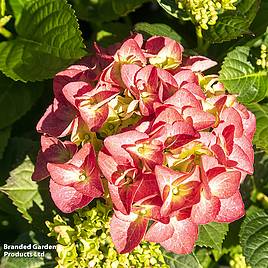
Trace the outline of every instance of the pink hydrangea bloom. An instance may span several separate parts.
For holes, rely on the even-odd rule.
[[[146,41],[138,34],[108,49],[102,49],[96,46],[96,55],[85,59],[57,75],[54,80],[55,99],[37,125],[37,130],[43,134],[41,141],[42,147],[38,156],[33,179],[39,180],[50,176],[50,191],[55,204],[64,212],[71,212],[86,205],[94,198],[102,197],[109,198],[113,202],[114,213],[111,220],[111,235],[118,252],[125,253],[134,249],[142,239],[159,243],[167,250],[180,254],[186,254],[191,252],[198,237],[198,225],[213,222],[233,222],[244,215],[244,207],[239,188],[246,175],[253,173],[254,154],[252,144],[256,124],[254,115],[236,100],[236,96],[227,95],[222,84],[218,80],[216,75],[205,76],[202,72],[215,65],[214,61],[202,56],[184,56],[182,45],[166,37],[154,36]],[[57,139],[65,136],[71,138],[69,142]],[[149,221],[154,222],[148,228]]]

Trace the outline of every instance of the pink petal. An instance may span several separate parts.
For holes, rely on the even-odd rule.
[[[92,168],[96,165],[96,159],[93,147],[90,143],[87,143],[83,145],[81,149],[77,152],[76,153],[70,161],[70,165],[71,164],[75,166],[80,168],[84,164],[87,157],[89,156],[91,161],[94,164],[89,166]]]
[[[62,164],[48,163],[47,166],[47,168],[49,172],[51,177],[57,184],[66,185],[66,186],[71,185],[76,182],[80,180],[80,175],[82,174],[82,170],[79,168],[71,164]]]
[[[206,199],[205,195],[201,193],[201,198],[199,203],[195,204],[192,208],[191,217],[192,221],[196,223],[197,224],[206,224],[214,221],[220,209],[220,202],[218,198],[213,196],[209,199]]]
[[[188,107],[183,110],[183,115],[186,120],[188,116],[189,117],[193,120],[193,125],[196,130],[203,130],[213,126],[215,122],[215,117],[211,114],[200,109]]]
[[[136,90],[135,79],[136,73],[142,68],[135,64],[123,64],[121,68],[121,78],[125,85],[135,97],[137,100],[139,96],[139,93],[137,89]]]
[[[176,217],[172,217],[174,218],[171,218],[171,222],[174,228],[174,232],[171,238],[168,239],[160,243],[166,250],[173,252],[177,254],[188,254],[192,252],[194,247],[195,241],[197,240],[198,236],[198,226],[189,219],[186,219],[181,221],[177,221]]]
[[[141,180],[138,180],[133,183],[128,185],[124,185],[120,187],[114,185],[110,183],[108,184],[109,188],[110,195],[113,203],[117,210],[118,210],[124,214],[129,214],[131,210],[132,204],[134,200],[136,192],[138,191]]]
[[[128,40],[124,42],[120,48],[116,53],[114,57],[114,59],[118,62],[125,63],[136,64],[140,66],[144,66],[146,63],[146,59],[141,49],[137,43],[134,39],[128,39]]]
[[[55,204],[62,212],[66,213],[70,213],[76,210],[85,206],[89,203],[90,203],[93,198],[89,196],[85,196],[79,192],[77,191],[72,187],[59,185],[52,180],[50,180],[50,190],[51,196]]]
[[[186,84],[188,83],[193,84],[199,85],[198,84],[198,79],[196,75],[190,70],[182,70],[180,71],[174,75],[174,77],[177,83],[179,88],[180,88]]]
[[[197,108],[202,109],[201,103],[196,99],[196,97],[187,90],[183,89],[179,89],[175,94],[165,101],[165,104],[169,104],[174,105],[177,109],[178,107],[178,111],[181,112],[183,108],[187,106]]]
[[[246,172],[249,174],[253,174],[254,170],[253,165],[252,158],[250,159],[251,156],[248,156],[241,147],[235,144],[234,145],[233,150],[231,154],[229,156],[229,160],[230,160],[235,164],[229,164],[229,166],[234,167],[234,166],[238,169]]]
[[[87,195],[95,198],[100,197],[102,196],[104,191],[100,177],[100,173],[97,167],[96,166],[90,174],[86,174],[87,176],[86,180],[81,182],[75,182],[73,185],[74,188],[85,195]]]
[[[216,221],[219,222],[232,222],[239,219],[239,218],[243,217],[245,213],[244,208],[244,204],[240,194],[238,190],[233,196],[227,199],[220,199],[221,205],[220,210],[216,218]]]
[[[116,172],[118,168],[118,165],[114,159],[109,153],[104,150],[103,150],[99,152],[98,157],[98,164],[102,172],[106,179],[110,181],[111,183],[112,174]]]
[[[218,64],[217,63],[217,62],[211,60],[203,56],[190,56],[187,60],[185,64],[188,67],[194,72],[202,72]]]
[[[145,240],[150,242],[154,242],[159,243],[171,238],[175,231],[173,226],[171,223],[167,224],[166,224],[159,222],[155,222],[157,223],[152,224],[148,230],[145,236]]]
[[[75,108],[76,106],[75,101],[76,97],[82,96],[84,94],[91,91],[92,89],[91,85],[82,81],[78,81],[74,82],[71,82],[64,86],[63,90],[62,90],[65,97]]]
[[[118,159],[122,164],[126,162],[128,163],[133,161],[129,154],[126,150],[122,148],[122,145],[128,144],[132,144],[134,145],[136,141],[148,138],[148,135],[135,130],[131,130],[133,131],[129,131],[115,135],[107,137],[104,141],[104,144],[107,149],[112,155],[112,156],[116,157],[115,160]]]
[[[209,181],[209,185],[211,192],[213,195],[218,197],[219,198],[229,198],[239,190],[241,174],[239,171],[228,171],[220,174],[213,178]]]

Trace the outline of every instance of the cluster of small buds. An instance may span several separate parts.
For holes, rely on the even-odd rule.
[[[218,18],[218,14],[222,13],[226,10],[235,10],[236,8],[234,4],[238,1],[236,0],[201,0],[177,0],[178,4],[178,8],[183,10],[187,12],[193,21],[195,23],[201,26],[202,29],[207,30],[210,25],[215,25],[216,22]]]
[[[229,263],[231,268],[251,268],[251,266],[248,266],[246,263],[245,258],[242,253],[242,249],[241,246],[237,245],[232,251],[230,255],[231,259]]]
[[[77,213],[73,214],[73,226],[59,215],[55,216],[52,222],[47,221],[46,224],[50,231],[49,236],[57,238],[57,251],[58,255],[57,259],[58,265],[56,268],[73,268],[77,267],[82,268],[94,267],[99,268],[110,268],[149,267],[161,267],[166,268],[170,267],[166,264],[159,245],[148,242],[142,242],[133,252],[124,254],[118,254],[112,242],[109,230],[109,224],[111,211],[107,206],[100,202],[97,202],[97,206],[90,209],[88,207],[78,210]]]
[[[260,57],[257,61],[256,63],[257,65],[262,67],[264,69],[268,68],[268,62],[267,47],[265,44],[262,44],[261,47],[261,53]]]

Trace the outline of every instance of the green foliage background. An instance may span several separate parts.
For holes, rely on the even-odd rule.
[[[200,53],[217,61],[219,65],[209,72],[219,72],[221,80],[230,93],[237,94],[240,101],[253,111],[257,119],[257,131],[254,139],[255,151],[255,174],[247,178],[241,188],[247,209],[247,215],[239,221],[229,225],[213,223],[200,227],[200,233],[195,250],[192,255],[180,256],[161,251],[169,267],[182,267],[191,268],[198,267],[211,268],[224,266],[262,268],[268,267],[268,227],[268,55],[268,0],[235,0],[236,9],[220,11],[216,22],[205,30],[193,19],[188,11],[179,8],[176,0],[43,0],[0,0],[0,240],[1,244],[24,243],[55,244],[56,240],[47,236],[49,231],[45,224],[46,219],[51,221],[56,214],[63,216],[55,207],[50,199],[47,182],[37,184],[30,179],[39,145],[39,137],[35,130],[35,125],[52,99],[52,79],[55,74],[89,53],[94,40],[104,47],[122,40],[128,36],[131,31],[141,32],[147,37],[154,35],[164,35],[182,43],[188,54]],[[18,258],[3,258],[0,267],[56,267],[56,251],[49,251],[45,258],[22,259]],[[229,0],[215,1],[223,4]]]

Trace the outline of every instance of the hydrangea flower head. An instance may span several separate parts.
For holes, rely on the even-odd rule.
[[[37,180],[51,176],[50,188],[52,197],[56,205],[64,212],[71,212],[88,204],[92,199],[102,197],[112,203],[114,212],[110,222],[110,232],[114,245],[119,253],[131,252],[143,240],[159,243],[167,250],[180,254],[187,254],[191,252],[198,237],[198,225],[213,222],[232,222],[244,216],[244,206],[239,190],[240,184],[247,174],[252,174],[254,157],[252,142],[256,124],[254,115],[238,102],[235,96],[226,94],[223,84],[218,81],[217,75],[204,76],[203,72],[217,63],[203,56],[185,56],[182,45],[166,37],[156,36],[144,41],[142,35],[136,34],[120,44],[104,50],[96,46],[96,55],[84,59],[79,63],[56,75],[54,82],[55,99],[37,125],[37,130],[42,133],[42,148],[39,154],[33,178]]]

